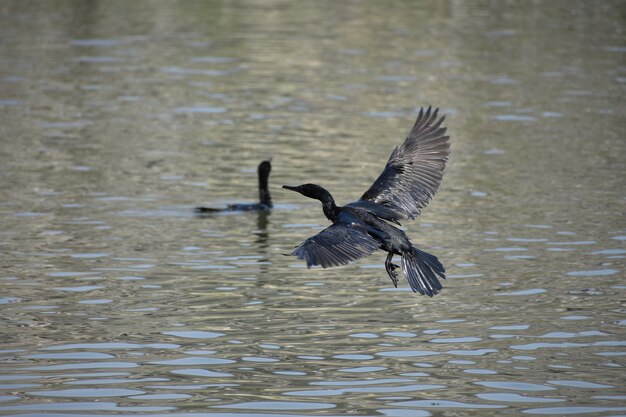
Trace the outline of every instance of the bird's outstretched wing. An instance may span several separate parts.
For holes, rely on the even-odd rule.
[[[413,219],[420,213],[420,209],[426,206],[435,193],[441,181],[450,150],[449,137],[445,135],[447,129],[442,126],[445,117],[438,118],[438,109],[433,110],[429,107],[426,111],[421,109],[415,123],[408,136],[402,144],[394,149],[382,173],[367,191],[362,195],[361,200],[377,203],[399,214],[396,220],[401,220],[403,217]]]
[[[367,233],[366,229],[362,225],[347,223],[336,223],[307,239],[294,250],[291,254],[306,261],[308,269],[315,265],[320,265],[325,268],[334,266],[343,265],[369,255],[379,248],[379,243]]]

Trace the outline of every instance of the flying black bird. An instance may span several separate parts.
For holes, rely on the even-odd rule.
[[[320,264],[323,268],[346,264],[371,254],[378,249],[388,252],[384,267],[396,288],[398,283],[397,265],[392,263],[393,254],[401,256],[402,269],[413,291],[431,297],[443,289],[438,277],[445,278],[445,269],[436,257],[413,246],[403,231],[393,226],[390,222],[400,225],[401,220],[414,219],[433,197],[441,181],[450,150],[449,137],[445,135],[447,129],[442,126],[445,117],[438,118],[438,108],[433,111],[430,106],[425,112],[422,108],[413,127],[402,145],[394,149],[382,173],[360,199],[344,206],[337,206],[332,196],[327,190],[315,184],[282,187],[298,192],[307,197],[321,201],[324,214],[333,224],[316,235],[307,239],[294,250],[291,254],[306,261],[308,267]]]
[[[200,207],[193,208],[195,213],[206,213],[230,211],[241,211],[264,210],[268,210],[273,207],[268,185],[268,179],[271,169],[271,160],[265,160],[260,163],[257,170],[258,174],[259,188],[259,203],[253,203],[231,204],[224,208]]]

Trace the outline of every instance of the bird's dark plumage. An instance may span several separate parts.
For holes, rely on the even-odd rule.
[[[257,170],[259,186],[259,203],[251,203],[231,204],[224,208],[203,207],[203,206],[194,208],[194,212],[201,214],[229,211],[242,211],[265,210],[270,210],[273,206],[270,193],[268,186],[268,180],[271,170],[271,160],[265,160],[260,163]]]
[[[429,108],[425,111],[421,109],[414,125],[404,143],[394,149],[383,171],[359,200],[340,207],[336,205],[330,193],[319,185],[307,184],[283,187],[321,201],[324,213],[333,224],[316,235],[307,239],[291,253],[307,262],[308,267],[320,264],[323,268],[346,264],[371,254],[378,248],[388,252],[384,267],[397,288],[397,266],[391,262],[394,254],[402,257],[401,266],[413,291],[430,296],[437,294],[442,288],[439,278],[445,278],[445,269],[436,257],[413,246],[403,231],[388,222],[399,224],[401,220],[414,219],[433,197],[442,179],[443,171],[449,155],[449,138],[443,125],[444,117],[438,118],[438,109]]]
[[[420,209],[426,206],[435,193],[442,179],[443,171],[449,155],[449,136],[445,136],[446,128],[442,126],[445,116],[437,119],[438,109],[431,111],[430,107],[426,112],[421,110],[412,129],[402,145],[394,149],[383,171],[374,183],[362,196],[360,201],[373,202],[399,213],[398,216],[404,215],[410,219],[414,219],[420,213]]]
[[[362,224],[349,222],[340,221],[325,229],[316,235],[308,239],[295,249],[293,254],[299,258],[306,260],[307,265],[321,265],[324,267],[338,266],[371,254],[380,247],[375,239],[368,235]]]

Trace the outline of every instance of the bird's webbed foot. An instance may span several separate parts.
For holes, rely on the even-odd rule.
[[[399,268],[399,266],[391,262],[393,255],[393,253],[389,253],[385,262],[385,268],[395,287],[397,288],[398,284],[398,274],[395,269]]]

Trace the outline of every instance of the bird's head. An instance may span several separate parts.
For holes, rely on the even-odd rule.
[[[265,160],[260,163],[257,170],[259,176],[266,177],[268,177],[271,170],[271,159],[267,160]]]
[[[325,189],[319,185],[307,183],[302,185],[296,186],[283,185],[282,189],[283,188],[290,190],[295,191],[307,197],[321,201],[323,203],[330,202],[334,202],[332,197],[330,193]]]

